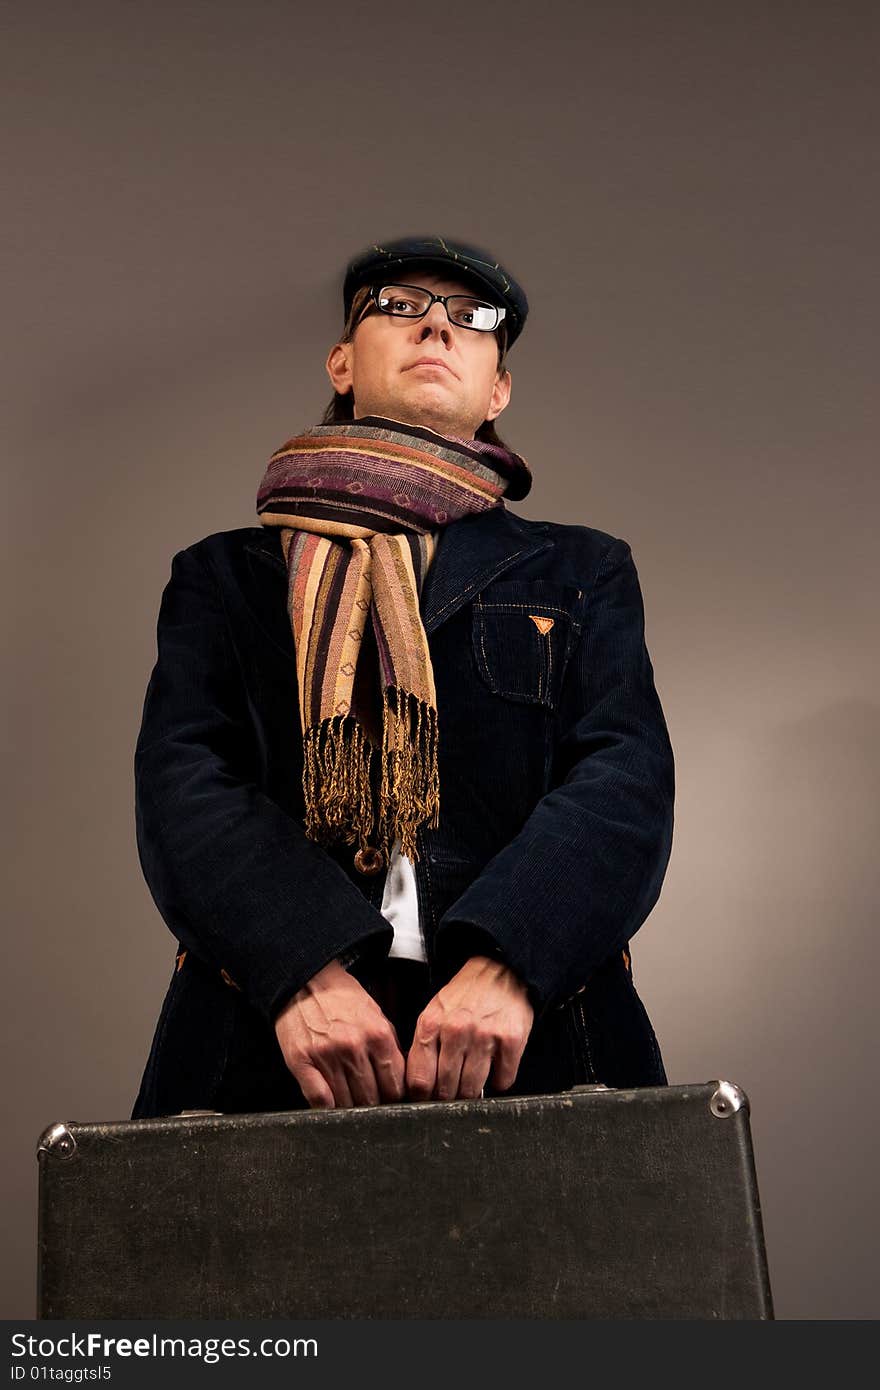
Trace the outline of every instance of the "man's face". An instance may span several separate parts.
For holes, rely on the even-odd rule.
[[[355,418],[374,415],[431,428],[437,432],[471,439],[483,421],[498,417],[510,397],[510,372],[498,373],[498,341],[494,332],[479,332],[449,323],[444,305],[435,302],[423,318],[416,320],[381,313],[371,301],[350,342],[335,344],[325,363],[335,392],[353,391]],[[475,293],[472,284],[429,272],[400,272],[399,283],[417,285],[443,295]]]

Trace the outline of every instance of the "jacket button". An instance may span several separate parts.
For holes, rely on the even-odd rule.
[[[367,847],[358,850],[354,857],[354,866],[360,873],[371,875],[377,873],[383,868],[385,860],[382,851],[374,847]]]

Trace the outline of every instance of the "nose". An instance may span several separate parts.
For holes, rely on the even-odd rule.
[[[428,338],[436,336],[447,346],[452,342],[453,336],[445,305],[435,301],[427,313],[419,322],[419,328],[418,341],[421,342]]]

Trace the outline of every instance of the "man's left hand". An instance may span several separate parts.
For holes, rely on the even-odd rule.
[[[504,963],[479,955],[471,957],[450,981],[429,1001],[417,1020],[406,1064],[406,1091],[411,1100],[440,1100],[473,1099],[478,1098],[492,1069],[492,1086],[501,1092],[513,1084],[532,1026],[534,1013],[524,982]]]

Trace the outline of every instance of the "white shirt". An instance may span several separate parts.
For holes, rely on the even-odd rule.
[[[400,840],[397,836],[393,844],[380,912],[393,926],[394,934],[389,953],[389,957],[401,957],[426,962],[427,958],[419,915],[417,891],[414,866],[411,860],[400,852]]]

